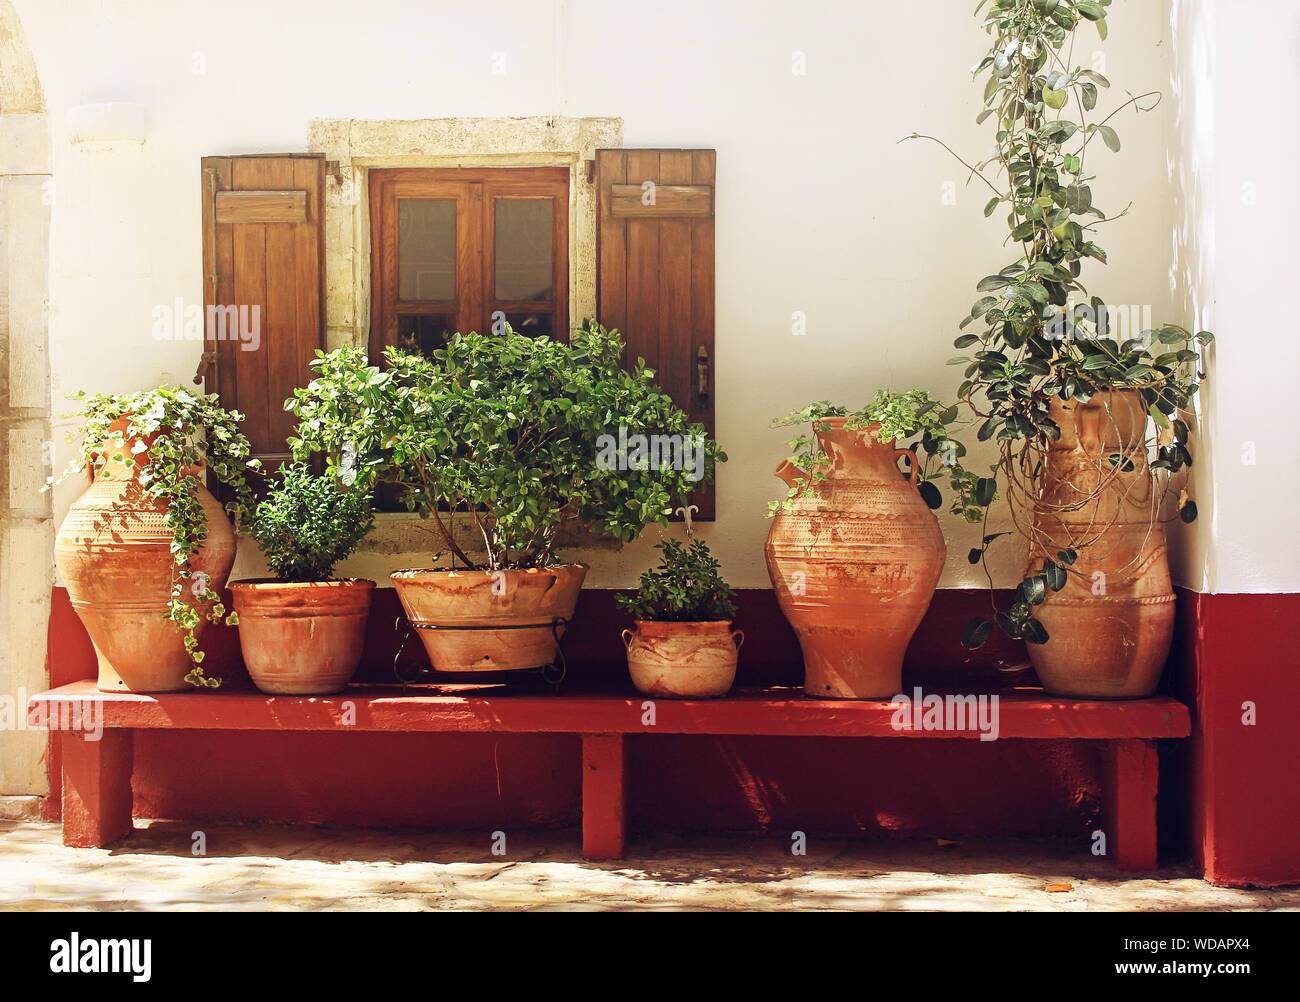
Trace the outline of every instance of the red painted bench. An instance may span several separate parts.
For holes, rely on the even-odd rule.
[[[591,860],[623,857],[627,795],[626,736],[645,733],[667,734],[979,739],[978,730],[899,730],[893,725],[898,708],[890,703],[812,700],[793,689],[738,691],[719,701],[649,699],[618,694],[567,693],[559,697],[506,691],[499,687],[451,686],[399,688],[362,686],[332,697],[287,697],[235,691],[149,695],[100,693],[88,679],[33,696],[28,707],[31,723],[62,729],[62,810],[64,843],[71,846],[105,846],[132,830],[132,748],[135,729],[172,728],[222,730],[472,732],[568,733],[582,735],[583,854]],[[1124,870],[1144,870],[1156,867],[1157,739],[1186,737],[1190,732],[1189,708],[1168,696],[1120,703],[1048,698],[1036,689],[999,693],[998,738],[1095,740],[1103,742],[1103,819],[1109,853]],[[99,741],[67,727],[92,700],[104,728]],[[654,727],[643,724],[648,702],[654,702]]]

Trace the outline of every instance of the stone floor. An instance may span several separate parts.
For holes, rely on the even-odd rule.
[[[1110,864],[1054,842],[911,842],[811,841],[806,856],[792,856],[788,843],[774,837],[659,837],[637,841],[625,862],[587,863],[578,857],[576,831],[507,834],[504,856],[491,855],[492,833],[408,834],[281,825],[213,826],[202,831],[207,855],[193,855],[196,837],[193,824],[153,822],[110,850],[64,848],[58,826],[27,821],[0,821],[0,911],[47,910],[682,910],[795,909],[1057,911],[1116,910],[1300,910],[1300,889],[1249,891],[1211,887],[1184,868],[1168,868],[1141,879],[1119,877]]]

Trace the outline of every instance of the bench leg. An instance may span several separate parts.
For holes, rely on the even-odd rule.
[[[64,845],[76,847],[104,847],[132,831],[132,797],[131,778],[133,754],[133,735],[131,729],[105,728],[98,740],[91,740],[80,733],[70,731],[62,733],[62,824]]]
[[[583,762],[582,801],[583,857],[590,860],[621,859],[624,853],[627,773],[624,735],[584,734],[582,738]]]
[[[1104,743],[1102,754],[1103,820],[1108,854],[1112,855],[1120,869],[1128,871],[1153,870],[1157,865],[1157,813],[1158,759],[1155,741],[1135,738],[1111,740]]]

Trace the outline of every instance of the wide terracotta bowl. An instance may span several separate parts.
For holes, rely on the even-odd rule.
[[[558,655],[558,640],[572,616],[588,567],[577,564],[515,570],[400,570],[390,575],[409,620],[422,641],[435,670],[451,672],[491,671],[538,668],[554,664]]]

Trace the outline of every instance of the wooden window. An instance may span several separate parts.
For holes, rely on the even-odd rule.
[[[217,392],[223,406],[246,414],[243,429],[256,456],[270,469],[288,457],[287,438],[292,433],[293,419],[282,406],[294,389],[311,381],[310,361],[324,344],[324,226],[325,159],[321,153],[208,157],[202,159],[205,338],[201,375],[207,392]]]
[[[495,320],[504,317],[517,332],[537,336],[568,337],[568,168],[402,168],[371,170],[369,184],[371,217],[373,302],[369,352],[377,360],[386,347],[395,345],[426,352],[439,347],[450,332],[492,332]]]
[[[716,151],[708,150],[650,149],[605,149],[596,151],[595,172],[598,206],[597,316],[606,327],[620,329],[626,344],[625,361],[633,364],[640,357],[657,372],[658,383],[693,420],[713,434],[716,378],[714,359],[714,199]],[[713,486],[691,497],[699,512],[693,518],[707,522],[715,518],[715,490]]]

